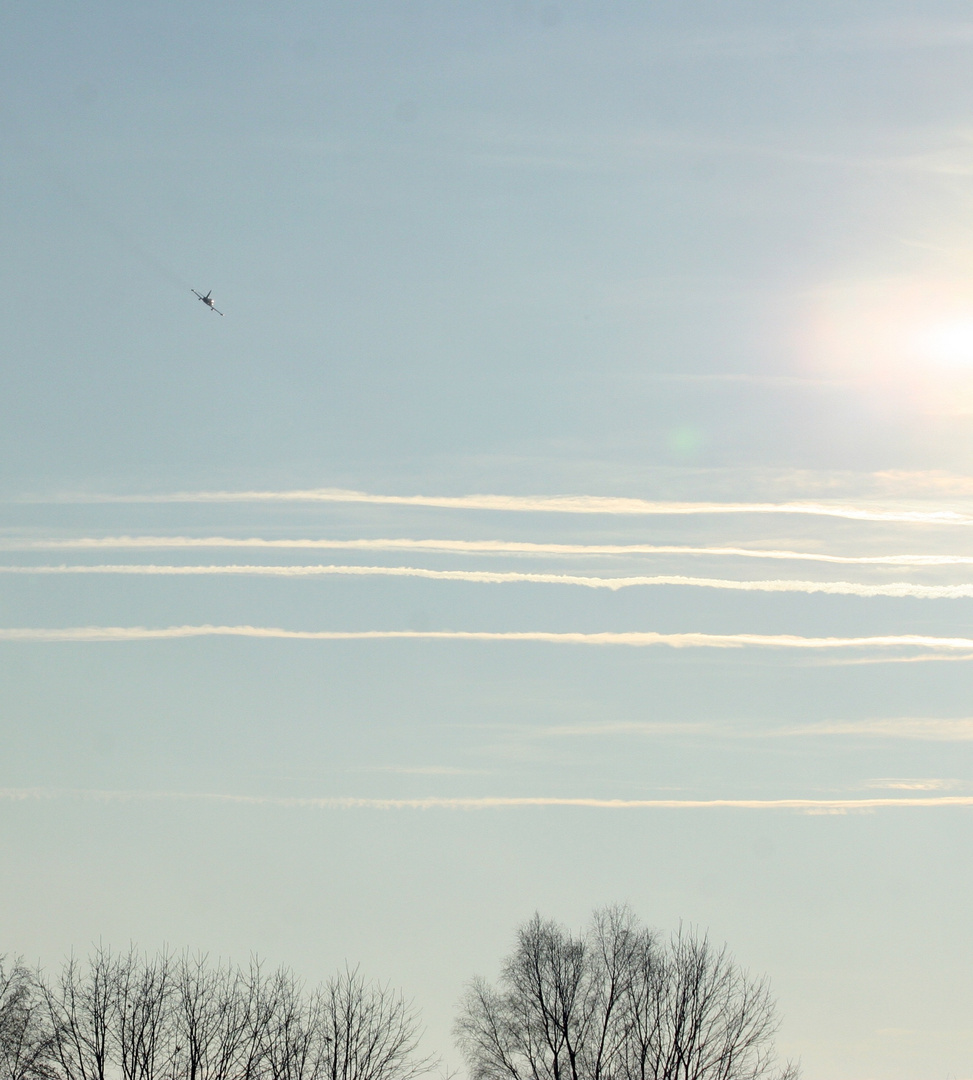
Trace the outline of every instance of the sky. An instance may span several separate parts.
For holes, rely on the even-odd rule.
[[[652,927],[699,926],[772,983],[783,1020],[777,1045],[813,1080],[973,1078],[971,879],[973,786],[973,18],[961,3],[509,0],[126,4],[4,4],[0,63],[0,866],[0,950],[50,969],[94,943],[197,949],[240,962],[255,953],[316,983],[348,962],[402,989],[424,1013],[427,1048],[463,1072],[450,1030],[464,985],[475,973],[495,978],[517,926],[536,911],[578,928],[596,906],[625,901]],[[212,292],[223,318],[206,310],[190,291]]]

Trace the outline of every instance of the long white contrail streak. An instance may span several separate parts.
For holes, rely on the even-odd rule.
[[[233,637],[319,641],[411,640],[439,640],[515,642],[541,642],[555,644],[650,646],[669,646],[675,648],[740,648],[747,647],[808,650],[912,648],[938,650],[973,650],[973,638],[944,638],[925,635],[885,635],[865,637],[832,637],[814,638],[791,635],[633,632],[461,631],[382,630],[350,631],[333,630],[313,631],[242,625],[216,625],[204,624],[156,628],[95,626],[66,628],[0,628],[0,641],[19,642],[113,642],[211,637]]]
[[[676,575],[605,577],[544,573],[447,570],[394,566],[324,565],[245,565],[225,564],[203,565],[112,564],[104,565],[63,564],[30,566],[0,566],[0,574],[29,575],[74,575],[107,574],[135,576],[192,576],[225,575],[295,578],[334,576],[372,577],[405,577],[487,584],[539,583],[613,590],[642,586],[685,586],[749,592],[822,594],[873,597],[940,599],[973,598],[973,585],[927,585],[904,582],[873,585],[843,581],[825,582],[786,579],[760,580],[717,579]]]
[[[172,536],[100,537],[19,539],[0,539],[0,551],[86,550],[217,549],[347,550],[423,552],[463,554],[496,554],[572,556],[633,555],[672,555],[730,557],[817,562],[850,565],[924,566],[973,565],[973,556],[957,555],[907,554],[870,556],[851,556],[783,550],[712,546],[577,544],[522,542],[518,541],[387,538],[338,540],[326,539],[281,539]]]
[[[335,797],[281,797],[204,793],[107,791],[76,789],[0,788],[0,799],[17,802],[71,798],[102,802],[135,802],[190,801],[300,809],[445,810],[485,810],[515,808],[570,808],[612,810],[699,810],[726,809],[763,810],[795,810],[807,813],[841,813],[882,809],[973,807],[973,796],[936,796],[811,799],[804,798],[756,799],[619,799],[573,797],[526,796],[383,798]]]
[[[926,511],[806,502],[765,503],[652,501],[635,498],[592,496],[525,496],[476,494],[463,496],[387,495],[340,489],[309,489],[282,491],[226,491],[188,492],[153,495],[105,495],[62,497],[50,501],[66,503],[152,503],[239,503],[272,502],[356,503],[454,509],[585,514],[633,515],[763,514],[796,514],[842,518],[866,521],[966,525],[973,524],[973,517],[951,510]]]
[[[923,741],[973,741],[973,718],[949,719],[892,718],[888,719],[870,719],[855,721],[828,721],[773,730],[768,733],[773,736],[790,737],[805,737],[856,736],[887,739],[903,739]]]
[[[517,733],[524,738],[600,738],[616,736],[666,737],[670,735],[701,736],[707,738],[756,740],[760,739],[823,738],[847,737],[935,742],[973,742],[973,718],[883,718],[858,720],[834,720],[767,728],[726,726],[717,723],[670,721],[634,721],[581,723],[529,729]]]

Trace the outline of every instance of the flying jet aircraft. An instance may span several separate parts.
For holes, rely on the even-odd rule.
[[[215,304],[212,298],[212,289],[204,296],[193,289],[192,292],[212,311],[223,316],[224,313],[215,308]]]

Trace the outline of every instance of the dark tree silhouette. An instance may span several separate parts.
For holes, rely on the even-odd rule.
[[[432,1069],[433,1061],[418,1054],[421,1028],[416,1010],[400,994],[383,985],[368,982],[355,970],[347,970],[310,993],[286,968],[267,975],[258,961],[243,969],[195,955],[147,957],[132,950],[120,955],[99,947],[84,963],[72,956],[49,982],[18,963],[4,965],[0,956],[0,1080],[414,1080]]]
[[[723,949],[715,949],[706,937],[682,930],[664,943],[625,907],[597,911],[587,931],[577,936],[537,914],[519,930],[514,951],[505,961],[496,988],[478,977],[469,987],[457,1025],[457,1035],[475,1080],[797,1080],[797,1068],[778,1064],[773,1043],[778,1027],[775,1003],[765,980],[750,978]]]
[[[433,1067],[433,1058],[418,1058],[420,1030],[418,1014],[411,1004],[390,987],[365,981],[357,970],[347,970],[332,979],[321,989],[319,1000],[318,1028],[322,1054],[321,1080],[415,1080]]]
[[[49,1076],[51,1071],[51,1041],[42,994],[35,975],[18,959],[6,963],[4,957],[0,957],[0,1080],[35,1080]]]

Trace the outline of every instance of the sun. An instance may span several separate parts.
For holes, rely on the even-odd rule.
[[[950,377],[966,369],[973,374],[973,281],[940,281],[893,278],[836,283],[816,292],[806,355],[809,363],[819,371],[856,381],[889,383]]]
[[[973,370],[973,314],[963,317],[950,319],[919,328],[915,335],[914,345],[917,355],[942,366],[950,368],[968,368]]]

